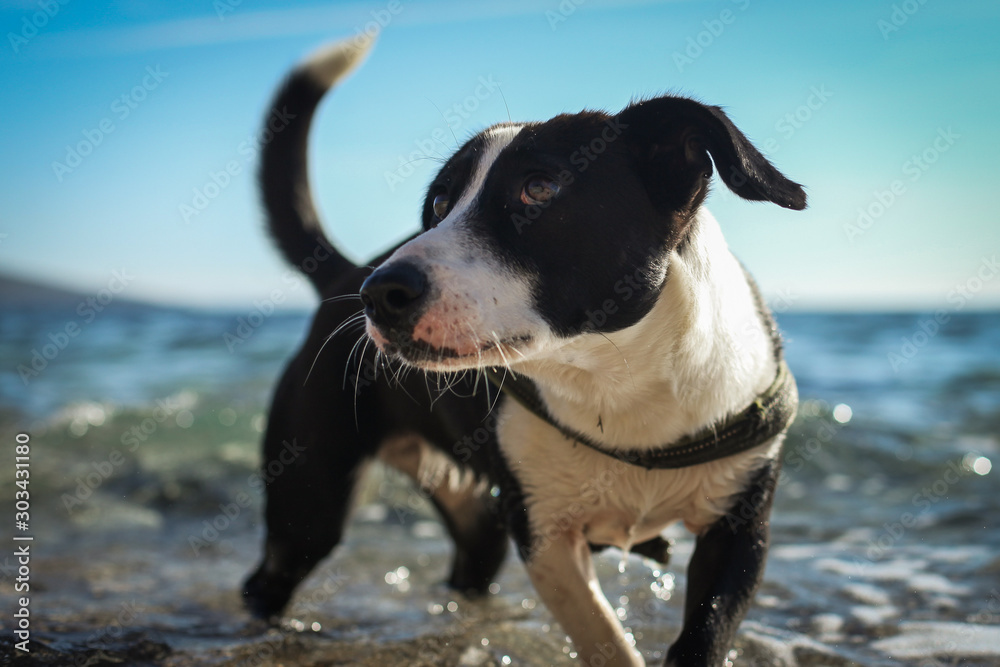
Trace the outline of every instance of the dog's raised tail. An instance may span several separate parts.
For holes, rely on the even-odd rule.
[[[353,263],[336,250],[325,235],[314,205],[308,175],[308,138],[313,115],[323,95],[363,61],[375,40],[370,36],[361,35],[320,48],[297,66],[278,90],[264,124],[259,178],[263,201],[267,214],[269,230],[286,259],[304,273],[320,292],[343,272],[354,267]]]

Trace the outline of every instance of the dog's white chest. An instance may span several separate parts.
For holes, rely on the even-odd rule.
[[[683,520],[688,528],[696,532],[710,525],[727,511],[732,495],[741,489],[749,473],[771,455],[778,442],[770,443],[745,453],[722,460],[676,470],[649,470],[615,459],[569,440],[553,427],[515,403],[507,402],[501,416],[498,433],[502,450],[525,495],[533,532],[542,539],[569,530],[580,531],[590,543],[615,546],[627,551],[634,545],[655,537],[672,522]]]

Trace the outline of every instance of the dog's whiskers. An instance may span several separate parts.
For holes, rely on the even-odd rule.
[[[494,345],[502,359],[506,368],[514,378],[518,377],[511,367],[511,360],[508,356],[509,353],[515,353],[523,359],[527,359],[526,355],[514,345],[502,341],[496,332],[491,332],[494,339]]]
[[[323,303],[331,303],[344,301],[351,300],[360,300],[360,293],[352,293],[350,294],[339,295],[320,300],[322,304]]]
[[[328,336],[332,338],[335,336],[346,328],[360,323],[364,321],[365,316],[363,311],[359,311],[345,320]]]
[[[352,364],[352,360],[357,352],[361,344],[367,337],[366,333],[362,332],[347,355],[342,382],[342,388],[346,388],[348,373]],[[362,358],[358,357],[357,362],[359,370],[363,362]],[[355,385],[355,392],[358,388],[358,383],[356,380]]]
[[[498,336],[495,332],[491,332],[494,339],[495,339],[494,346],[502,361],[505,368],[509,369],[510,365],[510,362],[505,353],[503,348],[503,344]]]
[[[503,384],[506,379],[509,370],[505,365],[503,375],[497,389],[496,395],[493,400],[489,405],[488,414],[492,414],[502,394]],[[489,400],[489,393],[487,388],[487,399]],[[489,387],[489,381],[485,384]]]
[[[358,404],[358,397],[360,389],[360,382],[361,368],[363,364],[364,356],[367,350],[369,344],[372,340],[370,336],[365,335],[363,338],[365,342],[359,358],[358,369],[355,382],[354,401],[354,416],[356,428],[360,433],[360,427],[357,408]]]
[[[497,88],[504,103],[505,108],[508,118],[508,123],[513,123],[509,108],[504,95],[502,89],[498,83]]]
[[[308,371],[306,377],[303,382],[303,387],[307,384],[314,368],[320,356],[327,345],[335,336],[347,327],[359,323],[359,317],[364,318],[363,313],[360,312],[348,318],[343,322],[330,334],[326,337],[316,354]]]
[[[387,365],[387,370],[392,372],[391,376],[389,379],[395,386],[402,387],[405,377],[409,370],[407,366],[403,365],[399,365],[394,369],[389,365]]]
[[[403,163],[400,163],[399,167],[410,165],[421,160],[430,160],[442,164],[446,163],[448,161],[443,156],[437,155],[423,155],[410,160]]]
[[[481,380],[486,380],[485,369],[481,366],[475,369],[475,376],[472,389],[472,395],[474,395],[478,392],[478,388]],[[485,384],[487,393],[487,398],[489,401],[489,384],[487,380]]]
[[[451,133],[455,142],[455,147],[449,147],[442,141],[438,140],[446,149],[453,150],[457,148],[459,144],[459,141],[455,133],[451,123],[440,108],[429,98],[424,98],[438,111]]]

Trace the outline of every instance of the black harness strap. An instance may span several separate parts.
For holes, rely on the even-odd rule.
[[[644,448],[616,449],[596,442],[584,435],[557,422],[548,412],[533,382],[525,377],[505,377],[502,369],[490,369],[487,375],[493,384],[524,407],[559,430],[568,438],[606,455],[648,469],[676,469],[713,461],[746,451],[764,443],[781,433],[794,419],[798,401],[797,390],[794,379],[785,362],[780,360],[776,379],[756,400],[740,412],[727,417],[717,424],[663,446],[648,449]]]

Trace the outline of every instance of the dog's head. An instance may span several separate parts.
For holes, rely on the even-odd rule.
[[[473,137],[448,160],[429,186],[423,209],[423,233],[404,245],[370,275],[360,290],[367,318],[367,332],[382,351],[425,370],[452,370],[501,365],[534,356],[577,336],[615,331],[639,322],[653,306],[667,278],[668,256],[685,242],[694,217],[708,191],[714,163],[720,179],[739,196],[795,209],[805,208],[805,193],[768,162],[720,109],[683,98],[668,96],[632,104],[617,115],[595,112],[561,115],[542,123],[498,124]]]

